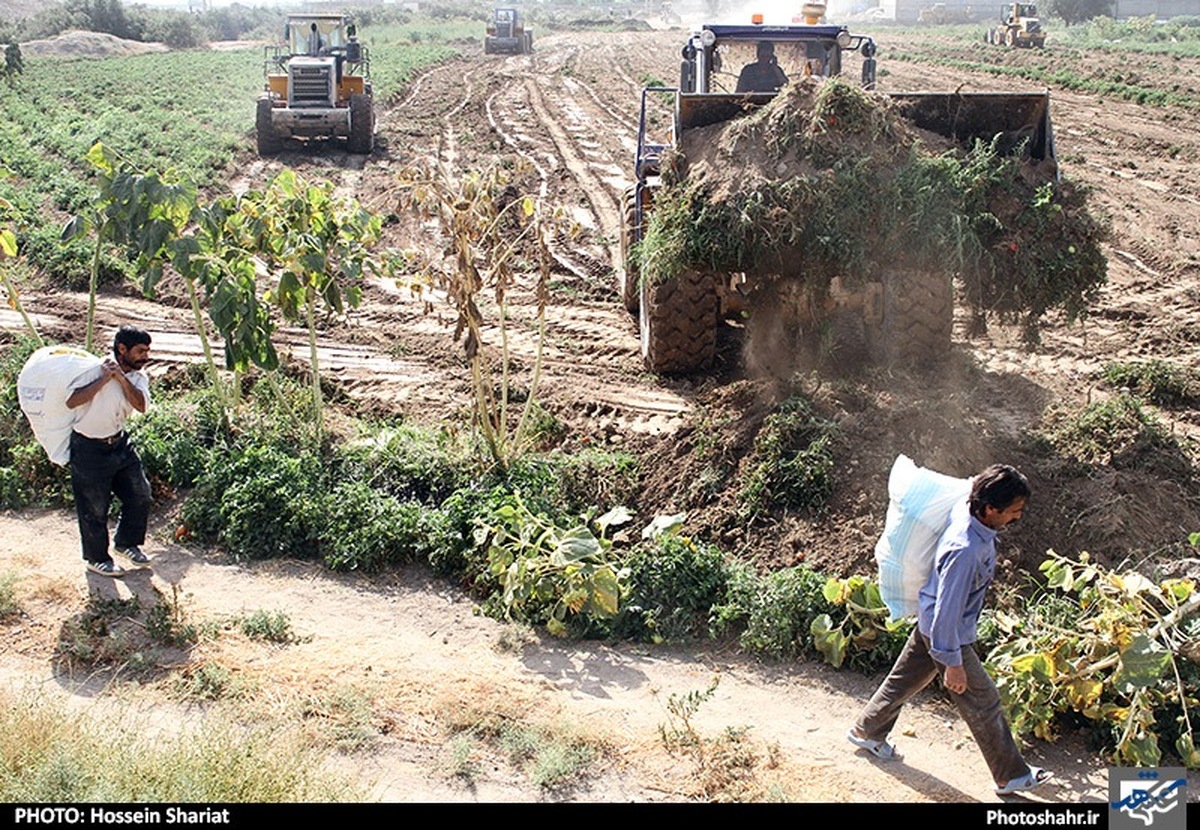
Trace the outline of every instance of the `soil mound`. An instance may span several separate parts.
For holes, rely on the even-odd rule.
[[[148,43],[124,39],[105,33],[75,30],[66,32],[48,39],[30,41],[21,45],[23,56],[30,57],[88,58],[95,57],[126,56],[170,51],[165,44],[156,42]]]

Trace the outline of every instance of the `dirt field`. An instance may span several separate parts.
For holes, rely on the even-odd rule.
[[[744,453],[779,390],[745,372],[735,330],[722,335],[717,369],[710,376],[681,380],[650,376],[641,368],[636,321],[622,307],[614,290],[621,194],[631,183],[640,91],[647,81],[675,82],[682,31],[544,34],[532,56],[469,56],[427,72],[379,118],[378,150],[368,159],[296,150],[266,162],[255,157],[249,133],[244,158],[230,171],[230,189],[245,188],[286,166],[331,179],[374,209],[389,210],[396,204],[396,173],[421,153],[433,153],[451,169],[470,170],[502,158],[529,163],[528,190],[571,210],[583,229],[581,238],[555,244],[556,268],[540,397],[542,405],[570,428],[566,447],[605,443],[643,456],[649,476],[638,509],[643,517],[686,509],[694,532],[715,535],[727,550],[771,567],[805,562],[836,573],[871,572],[873,545],[882,527],[887,473],[898,452],[945,473],[965,476],[994,461],[1014,462],[1030,476],[1036,494],[1024,521],[1005,538],[1001,578],[1018,584],[1049,547],[1068,555],[1085,549],[1109,563],[1144,563],[1200,574],[1183,541],[1200,526],[1198,496],[1148,473],[1105,466],[1082,473],[1033,453],[1026,435],[1052,403],[1076,405],[1106,396],[1095,375],[1107,361],[1160,358],[1200,367],[1200,189],[1193,173],[1200,156],[1197,114],[1051,90],[1056,149],[1064,176],[1095,188],[1095,202],[1112,223],[1108,286],[1084,325],[1049,320],[1039,349],[1027,352],[1017,331],[994,324],[987,335],[967,337],[965,318],[957,321],[954,358],[934,376],[850,367],[806,386],[843,428],[837,491],[828,514],[785,517],[747,528],[733,521],[732,493],[700,503],[692,486],[706,471],[701,445],[723,447],[731,464]],[[914,728],[918,740],[901,772],[891,773],[845,751],[841,725],[818,713],[854,711],[874,682],[805,667],[765,670],[724,655],[669,655],[541,643],[496,670],[499,683],[533,682],[567,710],[623,724],[636,773],[603,791],[575,796],[600,800],[676,800],[691,797],[676,768],[659,790],[633,785],[663,716],[649,690],[691,691],[716,669],[728,675],[710,723],[727,725],[754,711],[760,736],[781,741],[810,801],[951,801],[995,798],[961,724],[941,700],[928,700]],[[349,322],[326,333],[322,363],[355,400],[422,421],[455,417],[468,399],[467,374],[445,312],[429,314],[394,286],[375,284]],[[325,594],[382,604],[401,622],[425,587],[368,588],[284,568],[250,578],[162,541],[163,565],[182,563],[191,592],[210,578],[202,603],[256,603],[232,585],[266,586],[306,624],[346,646],[346,664],[375,663],[345,612],[329,620],[301,611]],[[110,293],[99,300],[100,330],[137,318],[153,332],[157,367],[200,357],[186,309]],[[884,91],[988,91],[1011,81],[887,61],[887,34],[879,37]],[[1057,767],[1064,786],[1050,798],[1099,801],[1105,797],[1103,765],[1077,745],[1035,749]],[[85,296],[29,292],[23,299],[47,335],[71,339],[81,332]],[[461,598],[432,599],[461,628],[441,642],[449,666],[460,630],[476,631],[474,660],[497,635],[488,622],[471,619]],[[47,539],[74,556],[71,517],[36,516],[30,549]],[[1200,61],[1175,60],[1168,67],[1146,62],[1139,72],[1162,73],[1161,85],[1200,83]],[[529,800],[528,790],[499,786],[472,794],[428,789],[431,800]],[[425,226],[397,220],[391,243],[412,247],[440,245]],[[1161,413],[1179,434],[1196,435],[1200,414],[1188,411]],[[416,656],[441,637],[443,617],[436,615],[410,650]],[[1119,59],[1096,55],[1078,74],[1113,72]],[[412,780],[381,793],[387,800],[411,800]],[[30,517],[3,516],[4,539],[9,539]],[[532,339],[516,341],[518,360],[532,365]],[[445,671],[449,686],[462,681],[462,666]],[[294,333],[296,359],[306,354],[304,337]],[[30,660],[43,658],[42,646],[30,642]],[[12,328],[20,322],[5,310],[0,320]],[[528,299],[512,316],[528,320]]]

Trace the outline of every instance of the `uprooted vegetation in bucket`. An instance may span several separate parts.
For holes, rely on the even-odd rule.
[[[980,326],[991,318],[1021,324],[1028,340],[1036,343],[1039,319],[1055,310],[1072,320],[1083,316],[1106,280],[1106,260],[1100,246],[1108,233],[1105,221],[1088,208],[1086,190],[1058,176],[1054,160],[1032,161],[1019,144],[1021,137],[1006,133],[965,145],[913,125],[900,102],[837,79],[807,80],[789,85],[767,105],[741,118],[688,130],[662,168],[664,181],[637,252],[641,273],[653,281],[667,280],[687,270],[746,274],[750,296],[779,298],[782,286],[816,307],[827,306],[830,292],[855,289],[892,271],[935,273],[953,284]]]

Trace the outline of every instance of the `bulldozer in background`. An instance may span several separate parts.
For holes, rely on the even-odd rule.
[[[271,155],[282,150],[287,139],[340,139],[351,153],[370,154],[374,147],[375,115],[368,48],[358,41],[356,27],[349,17],[339,14],[288,14],[282,43],[264,47],[264,90],[257,103],[256,142],[259,155]]]
[[[985,34],[985,42],[994,45],[1022,48],[1045,48],[1046,33],[1042,26],[1036,4],[1014,2],[1001,5],[999,16],[1000,25],[989,29]]]
[[[873,90],[876,82],[876,45],[871,37],[852,33],[844,25],[818,24],[825,9],[821,3],[805,3],[805,24],[762,25],[757,15],[751,25],[704,25],[694,30],[683,47],[679,87],[644,87],[634,163],[634,185],[624,193],[617,291],[626,309],[637,316],[642,358],[647,370],[665,374],[686,374],[704,370],[715,357],[717,333],[721,322],[745,308],[747,292],[755,290],[747,275],[690,271],[662,280],[641,273],[633,248],[642,240],[668,160],[689,131],[736,118],[773,100],[777,90],[738,92],[733,87],[734,74],[723,67],[741,65],[734,58],[736,46],[753,58],[760,43],[769,42],[789,77],[827,78],[842,74],[857,54],[862,87]],[[836,314],[861,314],[864,329],[875,334],[885,361],[908,361],[949,351],[953,318],[953,290],[948,273],[905,273],[886,276],[853,292],[834,284],[824,306],[812,309],[808,323]],[[946,93],[890,93],[908,121],[969,147],[976,139],[1006,138],[1009,152],[1018,151],[1056,171],[1048,93]],[[665,96],[675,98],[670,135],[660,142],[651,139],[647,107]]]
[[[512,8],[495,8],[487,26],[484,41],[484,54],[508,53],[513,54],[527,54],[533,52],[533,30],[527,26],[519,10]]]

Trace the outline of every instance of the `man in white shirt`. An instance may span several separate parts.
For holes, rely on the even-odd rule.
[[[149,359],[151,338],[148,332],[125,324],[114,336],[113,357],[103,360],[98,378],[73,390],[67,400],[67,407],[81,410],[74,424],[70,442],[70,470],[81,537],[83,557],[88,571],[110,577],[124,577],[125,570],[114,562],[108,551],[108,515],[113,494],[120,500],[121,508],[113,541],[115,550],[137,566],[148,565],[150,560],[142,551],[152,499],[151,490],[139,457],[124,428],[126,420],[133,411],[146,412],[150,401],[148,377],[141,371]]]

